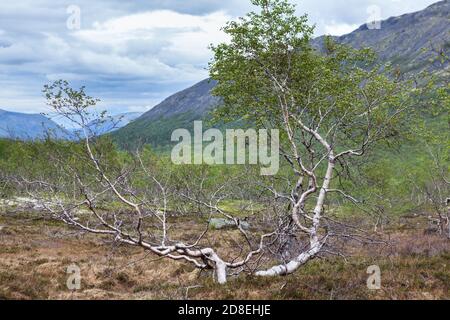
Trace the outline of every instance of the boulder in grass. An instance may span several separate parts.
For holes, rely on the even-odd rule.
[[[237,227],[234,221],[232,220],[227,219],[223,218],[214,218],[210,220],[210,227],[216,230],[231,229],[237,229]],[[249,229],[249,223],[245,221],[240,221],[240,223],[241,227],[245,230]]]

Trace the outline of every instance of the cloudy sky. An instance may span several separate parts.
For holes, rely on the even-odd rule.
[[[0,0],[0,109],[22,112],[35,113],[48,111],[41,93],[44,84],[60,78],[68,80],[75,86],[86,85],[90,94],[101,99],[101,108],[107,109],[113,114],[131,111],[146,111],[166,97],[207,77],[206,67],[211,55],[207,47],[211,43],[216,43],[225,40],[220,28],[225,22],[248,12],[252,7],[248,0],[136,0],[132,1],[116,0],[16,0],[12,1]],[[328,34],[339,35],[350,32],[360,25],[378,18],[385,18],[423,9],[437,0],[291,0],[296,3],[299,14],[308,13],[311,23],[316,24],[316,35]]]

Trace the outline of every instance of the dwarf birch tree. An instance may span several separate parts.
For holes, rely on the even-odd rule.
[[[40,211],[52,218],[60,220],[84,233],[89,233],[108,237],[116,244],[139,247],[155,256],[175,261],[183,262],[201,270],[213,270],[215,278],[220,285],[226,283],[230,271],[236,274],[253,269],[250,265],[263,251],[266,241],[274,237],[276,232],[259,233],[252,235],[242,226],[240,220],[231,213],[221,207],[222,199],[233,198],[232,192],[226,183],[215,186],[206,192],[203,188],[206,183],[204,176],[197,182],[192,171],[188,181],[176,181],[171,176],[170,167],[157,168],[147,156],[141,156],[140,149],[132,154],[121,154],[108,139],[98,137],[96,127],[110,120],[104,111],[99,116],[92,112],[99,100],[87,95],[84,87],[77,90],[70,87],[67,81],[59,80],[44,87],[44,93],[48,104],[56,114],[79,128],[74,137],[75,142],[48,141],[49,150],[39,150],[39,159],[44,159],[48,174],[27,171],[9,179],[28,195]],[[221,216],[229,221],[239,231],[239,236],[233,236],[237,244],[234,248],[236,252],[225,254],[212,246],[207,234],[211,231],[210,221],[212,213]],[[191,211],[197,204],[210,212],[209,218],[200,229],[189,235],[181,230],[176,232],[177,226],[182,228],[183,222],[177,222],[178,212],[171,218],[170,213],[180,202]],[[204,195],[199,197],[197,193]]]
[[[287,192],[268,187],[277,199],[283,199],[288,203],[286,215],[290,216],[291,224],[284,232],[296,232],[299,237],[307,237],[309,244],[306,248],[299,249],[294,258],[287,262],[255,273],[260,276],[286,275],[293,272],[320,253],[329,238],[334,236],[333,231],[324,227],[325,212],[324,207],[331,193],[352,201],[358,201],[334,184],[339,168],[345,167],[352,157],[362,157],[379,142],[396,136],[398,129],[404,122],[410,106],[408,96],[409,88],[393,75],[389,75],[389,68],[376,65],[376,57],[369,49],[355,50],[337,44],[326,38],[322,44],[315,40],[316,47],[312,45],[313,28],[307,25],[307,16],[296,16],[295,7],[284,0],[251,0],[259,9],[236,21],[229,22],[224,29],[232,41],[212,47],[215,55],[210,65],[211,77],[219,82],[213,93],[223,98],[224,104],[216,113],[217,119],[244,119],[266,129],[279,129],[282,137],[281,155],[290,168],[292,180],[291,188]]]

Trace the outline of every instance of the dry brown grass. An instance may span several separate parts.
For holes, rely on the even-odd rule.
[[[0,299],[217,299],[450,299],[450,253],[448,240],[414,230],[391,232],[392,245],[381,247],[357,246],[351,251],[358,253],[346,261],[336,257],[314,260],[294,275],[270,279],[264,279],[247,276],[231,279],[227,285],[221,286],[214,283],[209,272],[201,272],[181,263],[155,258],[138,248],[122,247],[114,248],[106,239],[88,235],[80,236],[65,226],[56,222],[31,219],[30,215],[4,215],[0,216],[0,226],[4,226],[0,233]],[[369,291],[366,286],[367,266],[378,264],[382,271],[382,291]],[[66,288],[67,268],[73,262],[81,268],[82,288],[75,293]],[[225,236],[219,232],[213,233],[209,241],[222,246],[221,251],[226,253],[233,240],[233,231],[227,231]],[[186,232],[192,232],[197,227],[193,221],[187,219],[184,223]]]

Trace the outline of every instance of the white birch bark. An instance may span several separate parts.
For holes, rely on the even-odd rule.
[[[308,261],[316,257],[323,247],[326,241],[326,235],[323,240],[319,240],[319,230],[325,201],[328,189],[329,189],[335,165],[333,156],[331,153],[327,170],[316,204],[314,211],[313,224],[310,231],[310,249],[300,254],[292,260],[289,263],[275,266],[267,270],[255,272],[255,276],[259,276],[270,277],[290,274],[294,272]]]

